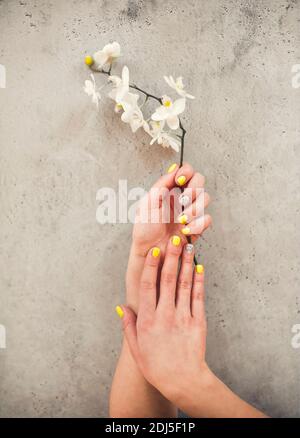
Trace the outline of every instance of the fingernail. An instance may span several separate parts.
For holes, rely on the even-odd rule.
[[[188,243],[190,244],[186,244],[185,247],[185,251],[190,254],[191,253],[193,252],[194,246],[195,245]]]
[[[159,256],[160,252],[160,248],[156,247],[155,246],[152,250],[152,255],[155,259],[156,258]]]
[[[183,214],[179,216],[178,219],[179,223],[183,225],[185,225],[186,224],[188,220],[187,215]]]
[[[175,236],[172,237],[172,244],[175,246],[179,246],[181,240],[180,237],[175,235]]]
[[[183,174],[181,177],[180,175],[177,179],[177,183],[179,186],[183,186],[184,185],[186,181],[186,178]]]
[[[175,162],[174,164],[173,164],[168,168],[167,173],[172,173],[175,169],[177,165]]]
[[[196,268],[196,272],[199,274],[203,274],[204,272],[204,266],[200,264],[199,264],[194,268]]]
[[[185,235],[191,234],[190,233],[190,228],[188,227],[184,227],[186,228],[181,229],[181,232]]]
[[[115,307],[116,312],[121,319],[124,317],[124,313],[121,307],[119,305]]]
[[[179,201],[180,205],[184,206],[184,207],[188,205],[189,203],[189,197],[187,195],[181,194],[179,197]]]

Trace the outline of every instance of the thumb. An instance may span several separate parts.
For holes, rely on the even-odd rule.
[[[138,364],[139,360],[139,351],[137,339],[136,319],[136,315],[131,308],[123,305],[116,307],[116,311],[118,315],[122,320],[122,324],[125,338],[128,344],[133,357]]]

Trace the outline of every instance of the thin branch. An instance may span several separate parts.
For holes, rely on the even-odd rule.
[[[181,120],[179,120],[179,128],[180,128],[182,132],[181,138],[181,142],[180,159],[180,167],[181,167],[183,163],[184,151],[184,143],[186,132],[186,131],[182,124]]]
[[[177,137],[179,137],[181,141],[180,158],[180,162],[179,167],[182,167],[183,163],[184,154],[185,140],[186,130],[183,126],[181,121],[179,118],[179,127],[181,131],[181,135],[177,135]],[[161,104],[163,103],[161,98],[149,93],[134,84],[129,84],[129,87],[138,91],[145,95],[146,97],[144,102],[143,105],[147,102],[149,98],[151,98],[155,100]],[[106,75],[111,76],[112,64],[111,64],[109,69],[108,71],[102,70],[98,70],[92,67],[93,66],[90,67],[93,72],[97,73],[101,73]],[[187,239],[188,243],[191,243],[191,237],[187,235]],[[196,265],[198,264],[196,256],[194,256],[194,264]],[[183,192],[184,188],[181,188],[181,192]]]
[[[150,98],[151,98],[157,101],[161,104],[162,104],[162,99],[149,93],[133,84],[130,84],[129,87],[138,91],[144,94],[144,96],[145,94],[147,99]]]

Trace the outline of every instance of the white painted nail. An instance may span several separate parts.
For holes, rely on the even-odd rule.
[[[189,243],[185,245],[185,251],[190,254],[191,253],[193,252],[194,246],[193,244]]]

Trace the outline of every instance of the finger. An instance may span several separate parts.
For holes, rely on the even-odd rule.
[[[195,172],[193,176],[189,182],[187,186],[189,188],[194,190],[195,189],[199,189],[197,188],[203,189],[205,185],[205,177],[198,172]]]
[[[144,266],[140,281],[139,302],[139,318],[144,319],[152,316],[154,312],[156,307],[157,293],[157,281],[158,269],[160,257],[160,248],[154,246],[148,253],[146,257]]]
[[[193,318],[203,321],[205,320],[205,304],[204,281],[204,269],[203,265],[196,265],[194,271],[192,294],[191,305]]]
[[[182,167],[177,170],[175,177],[176,184],[181,187],[185,186],[191,179],[193,177],[194,173],[193,167],[188,163],[184,163]]]
[[[171,188],[176,186],[175,182],[175,178],[176,172],[179,168],[178,164],[174,163],[168,168],[167,173],[163,175],[156,181],[152,187],[153,188],[164,188],[171,189]]]
[[[210,215],[207,214],[205,215],[197,218],[191,221],[188,225],[181,229],[182,234],[186,236],[197,235],[201,235],[211,224],[212,223],[212,219]]]
[[[180,272],[178,279],[177,286],[177,290],[176,307],[179,315],[186,315],[191,316],[191,293],[193,282],[193,276],[194,264],[193,260],[194,256],[194,246],[189,243],[184,246],[182,254],[182,258]]]
[[[151,217],[151,222],[160,222],[162,218],[160,209],[164,200],[168,198],[170,191],[176,186],[175,179],[175,175],[177,170],[179,166],[175,163],[169,167],[166,174],[161,176],[155,183],[150,190],[146,199],[143,203],[147,202],[147,208]],[[155,215],[155,218],[152,216]]]
[[[122,324],[125,337],[133,357],[138,364],[139,361],[139,351],[137,339],[136,318],[135,313],[128,307],[124,306],[116,306],[116,311],[118,315],[122,320]]]
[[[187,185],[184,189],[179,198],[179,204],[184,207],[186,207],[189,205],[204,191],[205,177],[200,174],[201,173],[196,172],[192,177],[188,184]]]
[[[204,192],[202,192],[194,201],[193,203],[183,210],[183,212],[179,215],[178,220],[178,222],[184,225],[188,224],[193,220],[198,217],[200,217],[204,215],[205,208],[207,208],[210,202],[210,197],[208,193]]]
[[[172,236],[167,246],[165,256],[164,263],[161,271],[160,286],[160,294],[157,307],[157,310],[162,309],[163,312],[171,311],[175,309],[175,297],[177,277],[178,267],[179,263],[179,259],[181,252],[182,248],[182,244],[181,240],[179,236]]]
[[[205,177],[200,174],[200,173],[196,172],[191,179],[187,185],[183,192],[183,196],[187,195],[189,198],[190,203],[196,199],[204,190],[205,181]]]

